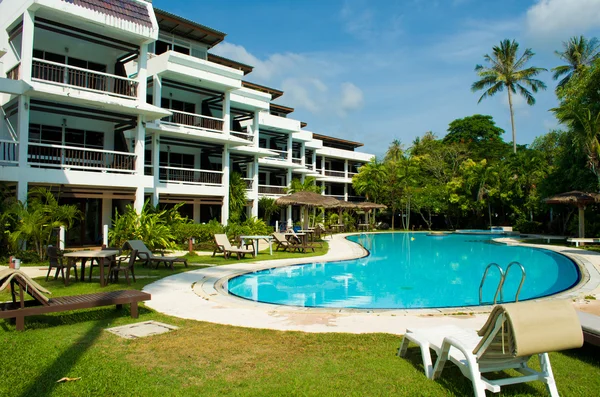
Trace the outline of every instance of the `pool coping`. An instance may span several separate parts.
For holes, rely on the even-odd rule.
[[[152,294],[152,299],[146,305],[167,315],[217,323],[250,327],[315,332],[380,332],[403,333],[407,327],[428,326],[457,321],[463,326],[480,327],[493,305],[440,308],[414,309],[364,309],[342,308],[317,308],[279,305],[252,301],[229,294],[226,288],[227,281],[232,278],[250,272],[302,264],[338,261],[361,258],[370,254],[361,245],[348,240],[347,236],[373,233],[348,233],[334,235],[329,241],[329,250],[325,255],[274,260],[209,267],[173,275],[146,286],[143,290]],[[523,243],[512,237],[503,237],[492,240],[498,244],[517,245],[554,251],[570,258],[579,267],[581,279],[573,288],[554,295],[533,300],[568,299],[581,299],[585,296],[600,292],[600,255],[589,251],[567,247]]]

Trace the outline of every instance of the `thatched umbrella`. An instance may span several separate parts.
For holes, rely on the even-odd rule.
[[[387,206],[383,204],[374,203],[370,202],[359,202],[361,203],[356,203],[357,207],[357,208],[362,209],[365,211],[366,217],[365,215],[366,221],[366,223],[369,224],[369,215],[371,210],[376,209],[387,209]]]
[[[579,237],[584,238],[584,210],[587,205],[600,202],[600,194],[596,193],[590,193],[578,191],[572,191],[570,192],[562,193],[545,199],[544,201],[548,204],[568,204],[577,206],[579,210]]]
[[[306,191],[301,191],[289,195],[280,197],[274,201],[276,204],[281,206],[294,205],[298,205],[302,206],[304,220],[303,225],[304,230],[308,228],[308,207],[318,207],[331,208],[339,206],[340,201],[332,197],[322,195],[318,193]]]

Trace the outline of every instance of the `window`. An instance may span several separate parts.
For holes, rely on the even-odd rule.
[[[29,141],[33,143],[52,144],[58,145],[62,145],[62,127],[49,126],[45,126],[37,124],[30,124],[29,131]]]
[[[172,51],[201,59],[207,59],[207,48],[201,44],[197,43],[174,36],[176,35],[161,33],[159,39],[149,47],[149,51],[159,55],[168,51]]]

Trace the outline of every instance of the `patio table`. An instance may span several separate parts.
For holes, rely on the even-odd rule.
[[[85,251],[79,251],[71,252],[63,254],[63,257],[68,258],[69,264],[74,264],[79,257],[81,260],[81,281],[84,281],[85,275],[85,264],[88,259],[93,260],[95,259],[98,260],[100,272],[100,286],[103,287],[106,285],[104,275],[104,268],[106,259],[119,254],[119,250],[89,250]],[[67,285],[69,279],[70,267],[67,270]],[[90,271],[92,270],[90,267]]]
[[[240,237],[243,246],[244,245],[246,244],[246,240],[248,240],[252,241],[253,248],[255,253],[255,256],[258,255],[258,243],[261,239],[266,241],[269,245],[270,255],[272,255],[272,246],[271,241],[273,237],[269,235],[245,235]]]

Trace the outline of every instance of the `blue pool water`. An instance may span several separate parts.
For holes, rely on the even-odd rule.
[[[524,265],[527,275],[518,300],[524,300],[550,295],[568,289],[577,283],[580,276],[577,267],[570,259],[551,251],[515,246],[500,245],[491,243],[492,235],[462,235],[428,236],[423,233],[379,233],[349,236],[349,239],[364,246],[371,253],[367,257],[346,261],[305,264],[266,270],[236,277],[228,281],[229,293],[250,300],[278,304],[308,307],[359,308],[421,308],[471,306],[479,304],[479,286],[484,270],[489,263],[495,262],[504,268],[512,261],[518,261]],[[506,280],[504,290],[504,301],[513,301],[521,276],[518,267],[512,267]],[[483,289],[483,301],[489,303],[492,299],[500,278],[497,271],[491,269]]]

